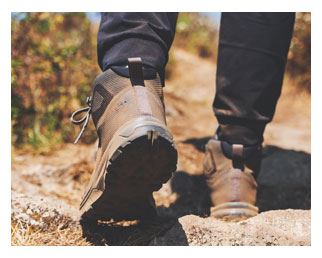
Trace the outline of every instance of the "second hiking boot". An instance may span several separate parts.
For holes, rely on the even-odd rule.
[[[204,171],[210,192],[211,201],[214,207],[211,210],[211,216],[225,220],[236,221],[257,215],[258,213],[258,209],[255,205],[256,201],[257,184],[253,175],[258,172],[260,164],[261,147],[259,146],[246,147],[238,144],[230,144],[226,142],[215,139],[210,139],[206,146],[206,155],[204,163]]]
[[[89,101],[89,107],[74,113],[72,117],[73,122],[77,124],[84,122],[83,131],[91,113],[97,132],[99,141],[95,168],[82,200],[80,207],[83,219],[100,220],[112,219],[117,220],[147,219],[156,215],[155,207],[152,192],[161,188],[162,184],[169,180],[176,168],[177,158],[177,152],[174,145],[172,136],[166,126],[163,100],[162,85],[159,74],[155,70],[143,66],[141,58],[129,58],[127,67],[112,67],[97,77],[93,84],[93,92],[92,97]],[[79,113],[87,110],[87,116],[79,120],[74,120]]]

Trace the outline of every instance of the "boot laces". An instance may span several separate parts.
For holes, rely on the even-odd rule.
[[[76,125],[80,125],[83,124],[82,128],[80,132],[74,142],[75,145],[78,142],[86,128],[88,124],[90,118],[91,112],[91,103],[92,99],[91,97],[87,97],[86,101],[87,107],[82,108],[77,110],[72,114],[70,119],[72,123]],[[85,112],[87,113],[79,119],[77,119],[77,116]]]

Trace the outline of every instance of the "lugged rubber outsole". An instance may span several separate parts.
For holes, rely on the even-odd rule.
[[[82,217],[83,220],[122,220],[145,219],[155,216],[154,202],[151,202],[152,192],[160,189],[163,183],[165,183],[171,178],[172,173],[176,171],[177,157],[177,152],[172,141],[161,136],[153,131],[147,131],[146,134],[139,137],[131,141],[127,141],[115,151],[108,162],[105,172],[105,189],[99,198],[92,204],[90,208],[83,212]]]

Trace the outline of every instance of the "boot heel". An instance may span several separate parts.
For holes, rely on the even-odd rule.
[[[228,202],[216,206],[211,209],[211,216],[217,218],[227,221],[238,221],[246,219],[250,217],[256,216],[258,213],[258,208],[255,206],[251,204],[244,202]]]

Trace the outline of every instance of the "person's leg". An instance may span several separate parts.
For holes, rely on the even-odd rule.
[[[216,94],[213,106],[215,114],[220,125],[219,134],[221,140],[234,144],[252,145],[262,143],[263,139],[263,134],[266,124],[272,120],[274,114],[277,101],[280,95],[284,72],[290,43],[292,35],[295,15],[294,13],[223,13],[221,19],[218,59],[217,65]]]
[[[98,62],[103,72],[112,66],[119,66],[126,65],[129,57],[137,56],[141,57],[144,65],[152,67],[162,72],[168,60],[168,53],[174,38],[178,13],[149,13],[102,13],[98,36]]]
[[[216,217],[241,218],[253,216],[259,211],[255,205],[257,184],[254,178],[259,173],[261,158],[261,145],[263,141],[263,134],[266,124],[272,120],[274,114],[277,101],[280,95],[286,61],[294,24],[295,13],[223,13],[221,18],[216,85],[217,89],[213,107],[216,117],[219,123],[215,137],[209,141],[206,147],[206,156],[204,164],[204,169],[210,190],[213,204],[212,215]]]
[[[94,80],[92,98],[88,108],[76,112],[72,117],[74,123],[79,124],[85,120],[85,126],[91,113],[99,141],[95,168],[80,207],[83,219],[137,219],[150,218],[156,214],[152,192],[158,190],[171,176],[176,169],[177,153],[173,143],[173,138],[166,125],[162,89],[164,85],[164,68],[168,59],[168,52],[174,37],[177,13],[103,13],[98,36],[98,61],[103,72]],[[74,118],[83,111],[88,111],[87,117],[78,121]]]

